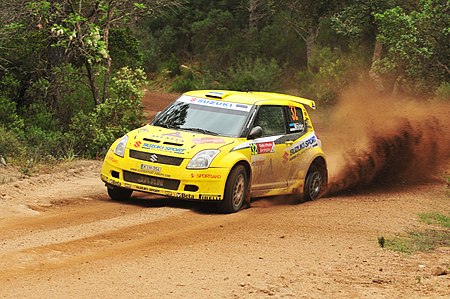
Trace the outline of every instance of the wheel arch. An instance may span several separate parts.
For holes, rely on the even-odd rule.
[[[312,168],[313,167],[315,166],[322,169],[324,171],[325,183],[325,188],[328,184],[328,174],[327,163],[325,159],[325,157],[319,155],[313,159],[308,168],[307,174],[309,173]],[[305,178],[305,180],[307,176],[306,174]]]

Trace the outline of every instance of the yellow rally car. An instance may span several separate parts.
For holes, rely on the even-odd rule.
[[[315,103],[310,100],[290,95],[262,92],[212,91],[188,91],[156,116],[150,124],[130,132],[113,143],[104,160],[101,177],[106,184],[109,196],[115,200],[128,199],[134,190],[152,193],[189,200],[206,201],[216,201],[220,210],[225,213],[232,213],[237,211],[253,197],[293,194],[298,194],[308,200],[318,198],[324,191],[327,184],[327,166],[321,143],[314,131],[313,126],[304,105],[315,109]]]

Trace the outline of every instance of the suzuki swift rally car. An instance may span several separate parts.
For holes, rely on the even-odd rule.
[[[222,212],[232,213],[237,211],[253,197],[293,194],[297,194],[307,200],[315,199],[323,193],[327,184],[327,169],[325,155],[304,105],[315,110],[315,102],[303,98],[282,94],[261,92],[211,91],[192,91],[184,94],[154,118],[150,124],[130,132],[113,143],[104,160],[101,177],[106,184],[109,196],[115,200],[128,199],[134,190],[158,194],[192,201],[215,201]]]

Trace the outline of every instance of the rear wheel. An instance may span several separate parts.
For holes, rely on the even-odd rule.
[[[130,198],[133,191],[134,190],[117,187],[109,188],[111,187],[109,187],[107,188],[108,194],[112,200],[119,201],[121,201],[126,200]]]
[[[222,201],[218,205],[219,210],[223,213],[233,213],[239,211],[242,207],[245,201],[248,184],[248,179],[245,167],[241,165],[237,165],[237,166],[233,168],[229,176],[226,184],[224,197]]]
[[[304,200],[313,200],[319,198],[322,194],[325,188],[326,182],[326,175],[325,171],[321,168],[317,166],[313,165],[309,170],[307,174],[304,186]]]

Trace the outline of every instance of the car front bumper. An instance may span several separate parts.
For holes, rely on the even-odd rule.
[[[124,159],[115,155],[110,149],[103,163],[101,174],[101,178],[109,188],[119,187],[124,188],[178,198],[188,200],[215,201],[223,199],[224,191],[229,169],[225,168],[211,168],[199,170],[185,169],[189,159],[184,159],[180,166],[159,164],[130,158],[126,155]]]

